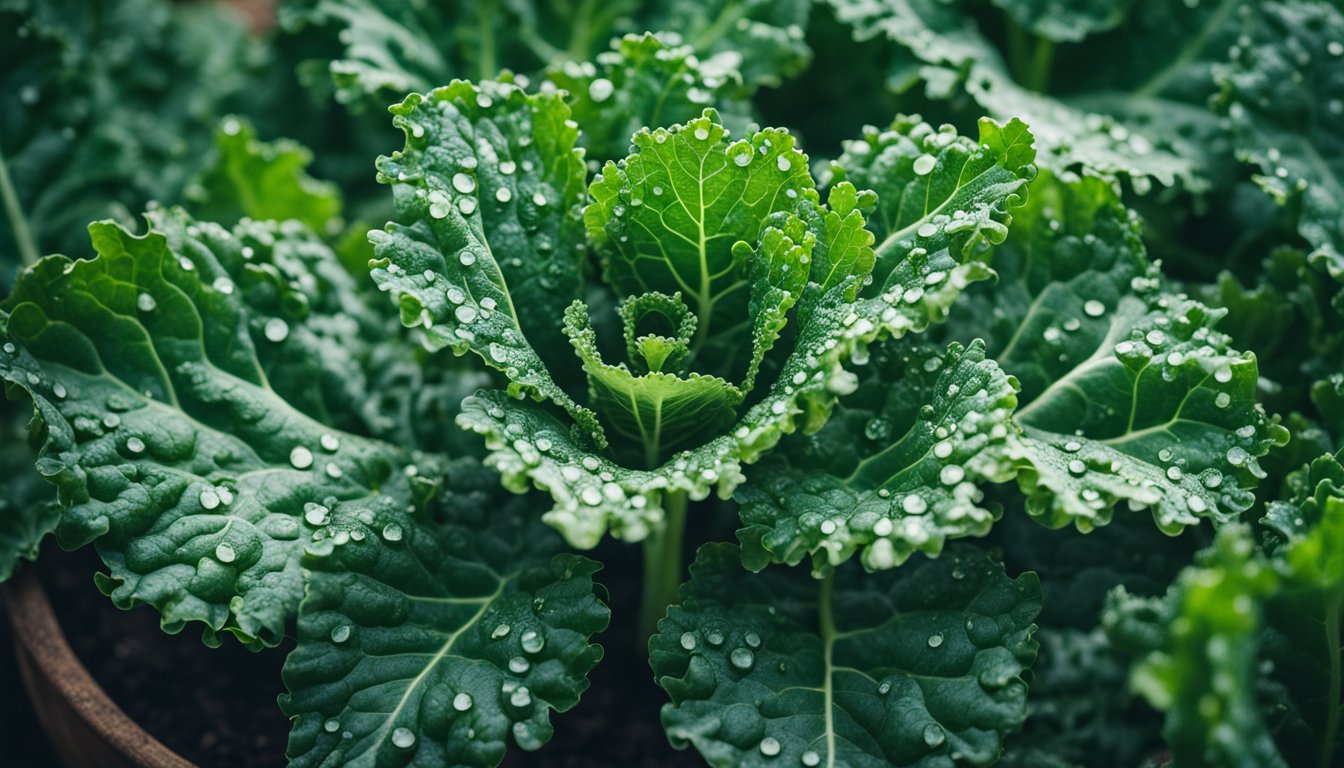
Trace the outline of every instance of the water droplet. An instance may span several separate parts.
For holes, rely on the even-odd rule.
[[[324,730],[329,733],[335,733],[340,727],[339,721],[335,719],[327,719],[323,726]]]
[[[134,454],[139,454],[145,450],[145,443],[139,437],[130,437],[125,444],[128,451]]]
[[[338,450],[340,446],[339,438],[329,433],[325,433],[319,438],[319,443],[323,449],[329,452],[334,452]]]
[[[1074,475],[1083,475],[1086,471],[1086,466],[1084,462],[1075,458],[1069,462],[1067,466],[1069,472]]]
[[[720,646],[724,641],[724,637],[722,633],[715,629],[707,630],[706,636],[706,640],[711,646],[716,647]]]
[[[943,484],[948,485],[954,485],[962,481],[965,475],[965,471],[961,466],[953,464],[944,466],[940,473],[940,479]]]
[[[611,97],[614,91],[614,85],[609,79],[603,78],[597,78],[590,83],[588,90],[589,97],[595,102],[602,102]]]
[[[1227,383],[1231,381],[1232,377],[1232,372],[1229,366],[1223,366],[1214,371],[1214,379],[1220,383]]]
[[[951,454],[953,450],[951,443],[947,441],[941,441],[934,446],[933,451],[935,457],[942,459],[948,458]]]
[[[530,662],[526,659],[520,656],[516,656],[511,658],[508,664],[509,670],[515,674],[525,674],[530,668]]]
[[[1100,317],[1105,313],[1106,307],[1101,301],[1093,299],[1084,303],[1083,308],[1084,313],[1091,317]]]
[[[496,190],[495,196],[498,202],[503,203],[508,203],[512,198],[512,192],[506,187],[501,187]]]
[[[945,734],[942,728],[936,724],[930,724],[923,730],[923,739],[927,746],[932,747],[937,747],[944,743],[945,739]]]
[[[1226,454],[1228,462],[1235,466],[1242,466],[1248,461],[1249,455],[1246,450],[1239,446],[1234,446],[1228,450]]]
[[[762,754],[768,757],[772,757],[778,755],[781,749],[781,745],[779,741],[772,737],[766,737],[760,742],[759,749]]]
[[[759,635],[755,631],[750,631],[745,634],[744,639],[748,646],[754,649],[759,648],[761,645],[762,641]]]
[[[1219,392],[1215,398],[1215,405],[1219,408],[1225,408],[1230,405],[1231,397],[1227,392]]]
[[[927,502],[920,496],[912,493],[904,498],[901,503],[902,510],[912,515],[919,515],[924,514],[927,510]]]
[[[777,159],[777,167],[782,172],[788,172],[792,166],[791,160],[785,155],[780,155]]]
[[[332,641],[338,644],[346,642],[350,638],[352,630],[351,626],[342,624],[335,627],[331,630],[330,636]]]
[[[233,547],[228,542],[220,542],[215,549],[215,557],[222,563],[232,563],[236,558],[236,553]]]
[[[404,727],[398,727],[392,732],[391,739],[392,743],[396,746],[403,749],[411,747],[415,743],[416,737],[410,730]]]
[[[323,505],[309,502],[305,506],[305,511],[304,518],[310,525],[319,526],[328,524],[329,518],[329,509]]]
[[[528,630],[521,635],[520,640],[521,647],[525,652],[533,654],[540,652],[543,648],[546,641],[541,634],[534,630]]]
[[[457,711],[464,712],[472,708],[474,702],[472,696],[466,693],[458,693],[453,700],[453,708]]]
[[[392,542],[396,542],[401,540],[403,536],[403,532],[400,526],[395,523],[387,523],[382,530],[382,537],[387,541]]]
[[[153,311],[157,305],[156,299],[148,293],[142,293],[138,295],[136,303],[138,309],[142,312],[148,313]]]
[[[694,137],[698,140],[704,141],[708,139],[709,134],[707,129],[703,127],[695,128]]]
[[[749,650],[745,648],[736,648],[730,654],[730,661],[733,666],[741,670],[750,670],[754,663],[754,654]]]
[[[458,204],[459,209],[463,215],[470,215],[476,210],[477,204],[475,197],[464,197],[459,199]]]
[[[801,761],[803,765],[812,768],[819,765],[821,760],[820,756],[817,752],[809,750],[804,752],[801,756]]]
[[[459,172],[454,175],[452,179],[453,187],[459,192],[465,194],[472,193],[476,188],[475,180],[467,174]]]
[[[547,200],[543,192],[539,191],[533,194],[532,199],[533,203],[538,207],[542,207],[547,204]]]
[[[465,324],[471,323],[477,317],[477,310],[472,305],[464,304],[455,308],[454,313],[455,319],[459,322]]]
[[[501,162],[499,166],[499,172],[504,175],[510,175],[514,174],[517,168],[517,164],[515,162],[506,160]]]
[[[216,509],[220,506],[221,500],[218,494],[212,489],[205,489],[200,492],[199,499],[201,506],[207,511]]]
[[[932,171],[937,163],[937,159],[932,155],[924,154],[914,160],[912,169],[916,175],[921,176],[926,175]]]
[[[944,636],[941,632],[937,632],[929,636],[927,643],[930,648],[938,648],[943,644]]]
[[[515,707],[521,708],[529,706],[532,701],[528,688],[524,687],[519,687],[510,695],[510,703]]]
[[[694,650],[697,644],[697,639],[693,632],[683,632],[680,638],[680,644],[682,648],[689,651]]]
[[[753,160],[753,154],[749,149],[736,154],[733,159],[735,164],[739,167],[745,167]]]
[[[290,452],[290,463],[294,468],[302,470],[307,469],[312,466],[314,459],[312,452],[307,448],[303,446],[297,446]]]
[[[938,227],[931,222],[927,222],[918,227],[916,234],[922,238],[931,238],[938,234]]]
[[[284,341],[289,335],[289,327],[285,320],[278,318],[271,318],[264,325],[263,332],[266,339],[274,343],[279,343]]]

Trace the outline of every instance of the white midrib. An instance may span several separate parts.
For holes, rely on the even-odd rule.
[[[820,632],[823,645],[823,660],[824,668],[823,695],[824,729],[826,744],[826,768],[836,768],[836,739],[834,721],[834,687],[833,680],[835,669],[833,661],[833,650],[836,633],[833,614],[832,597],[834,582],[834,572],[830,572],[822,581],[819,592],[818,605]]]
[[[425,678],[450,652],[459,638],[469,629],[477,624],[494,601],[502,592],[512,577],[502,578],[496,591],[482,599],[481,606],[473,616],[449,636],[437,653],[424,666],[422,670],[410,683],[396,706],[388,715],[384,723],[374,735],[372,745],[373,749],[382,743],[417,689],[423,682]]]

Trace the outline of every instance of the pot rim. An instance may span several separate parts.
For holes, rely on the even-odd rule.
[[[22,568],[9,582],[0,586],[0,594],[10,617],[16,652],[20,657],[20,669],[28,696],[34,695],[33,682],[24,667],[27,661],[36,669],[91,731],[134,764],[154,768],[195,768],[193,764],[166,747],[119,708],[93,678],[68,643],[34,568]]]

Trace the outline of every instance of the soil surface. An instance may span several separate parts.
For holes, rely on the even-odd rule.
[[[95,587],[91,576],[100,564],[91,548],[68,554],[52,546],[44,551],[39,569],[59,619],[74,650],[115,702],[163,743],[204,768],[243,766],[282,766],[289,723],[275,703],[282,686],[280,670],[291,643],[267,652],[251,653],[227,638],[221,648],[207,649],[193,626],[174,636],[161,632],[157,612],[145,607],[120,612]],[[591,684],[574,710],[553,716],[556,736],[537,753],[511,748],[503,765],[513,768],[561,768],[602,766],[676,768],[705,765],[694,750],[672,750],[660,726],[659,711],[667,696],[654,683],[646,660],[634,641],[641,570],[638,547],[610,541],[589,555],[607,565],[596,577],[612,593],[613,625],[595,640],[605,647],[605,658],[590,676]],[[11,658],[0,669],[5,710],[17,710],[11,723],[32,721],[12,674]],[[49,747],[32,736],[7,747],[19,746],[19,766],[52,765]]]

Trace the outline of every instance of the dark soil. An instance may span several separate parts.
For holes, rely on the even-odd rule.
[[[145,607],[120,612],[93,586],[92,575],[99,564],[91,548],[69,554],[49,546],[41,559],[40,572],[72,647],[113,700],[164,744],[201,766],[282,766],[289,723],[274,701],[282,688],[280,670],[289,644],[267,652],[251,653],[229,638],[217,650],[204,647],[194,626],[175,636],[161,632],[157,612]],[[596,640],[605,647],[605,658],[590,676],[591,684],[574,710],[553,716],[556,737],[537,753],[511,749],[503,765],[513,768],[562,768],[603,766],[675,768],[704,765],[694,750],[676,751],[670,747],[660,725],[659,712],[667,697],[654,683],[647,662],[634,640],[641,570],[638,547],[610,541],[590,555],[607,565],[597,578],[611,591],[613,625]],[[18,765],[46,765],[41,758]]]

